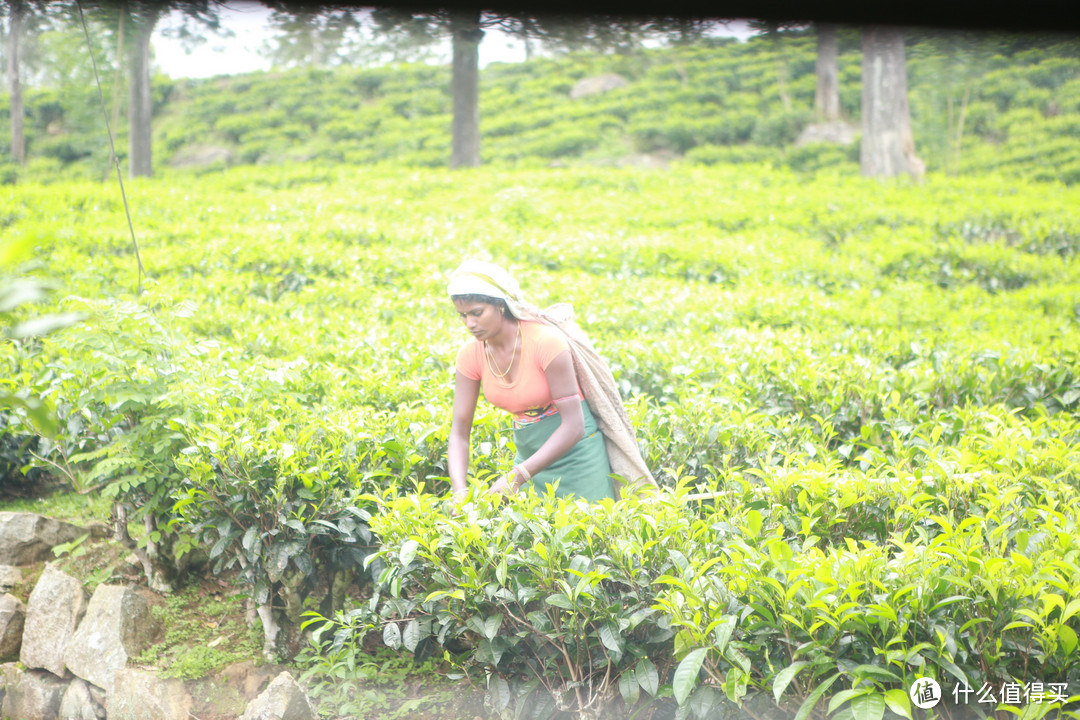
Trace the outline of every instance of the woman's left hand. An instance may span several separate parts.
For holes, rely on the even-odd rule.
[[[513,494],[515,490],[511,480],[511,476],[507,475],[501,477],[489,487],[489,492],[493,494],[499,494],[506,495]]]

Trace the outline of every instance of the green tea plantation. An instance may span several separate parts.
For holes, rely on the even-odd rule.
[[[853,164],[811,174],[756,163],[702,165],[686,160],[664,169],[487,167],[468,171],[323,163],[238,167],[129,183],[128,196],[145,276],[140,279],[118,190],[96,181],[21,182],[0,194],[3,244],[27,247],[27,262],[4,268],[8,285],[36,278],[54,285],[45,299],[4,305],[6,327],[48,314],[76,314],[68,328],[7,340],[0,355],[0,391],[44,398],[59,418],[54,436],[39,435],[25,407],[0,409],[0,453],[5,483],[22,482],[26,466],[126,512],[152,587],[172,593],[195,577],[214,576],[249,591],[267,658],[297,662],[326,717],[360,717],[349,703],[373,647],[387,646],[483,695],[491,718],[721,718],[740,708],[751,717],[850,718],[1080,718],[1080,190],[1063,182],[990,174],[885,183],[861,179]],[[508,266],[536,305],[567,302],[612,368],[659,488],[591,506],[528,492],[498,503],[483,492],[493,475],[509,470],[514,450],[509,420],[481,400],[473,435],[472,490],[463,501],[451,501],[446,467],[455,353],[467,336],[444,292],[449,271],[471,256]],[[940,703],[926,705],[925,680],[937,682]]]

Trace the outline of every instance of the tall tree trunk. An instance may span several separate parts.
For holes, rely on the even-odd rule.
[[[919,179],[923,174],[926,167],[915,154],[907,95],[906,68],[903,33],[901,28],[870,26],[862,30],[863,65],[862,70],[862,124],[861,167],[863,176],[880,177],[892,177],[906,172]]]
[[[130,69],[129,94],[129,176],[134,177],[148,177],[152,175],[152,143],[151,136],[152,102],[150,82],[150,47],[152,34],[158,18],[159,10],[150,7],[144,16],[137,21],[135,31],[135,45]]]
[[[470,11],[454,10],[451,19],[452,47],[452,78],[451,89],[453,108],[451,168],[474,167],[480,165],[479,104],[479,44],[484,34],[480,26],[480,11]]]
[[[11,157],[20,165],[25,165],[24,108],[20,78],[20,51],[25,4],[21,0],[10,0],[10,13],[7,73],[10,96],[11,126]]]
[[[816,26],[817,38],[815,111],[819,122],[835,122],[840,120],[839,80],[838,63],[838,30],[837,25],[822,23]]]

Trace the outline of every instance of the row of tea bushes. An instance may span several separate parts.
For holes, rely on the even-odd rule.
[[[590,661],[550,666],[570,683],[595,678],[565,699],[582,710],[618,702],[669,704],[702,714],[721,697],[804,703],[820,694],[853,690],[832,709],[894,706],[904,681],[951,663],[972,683],[1021,680],[1018,661],[1040,669],[1046,682],[1070,681],[1075,671],[1071,528],[1077,490],[1080,314],[1076,305],[1076,192],[1060,185],[931,177],[924,185],[870,183],[843,174],[806,181],[793,173],[746,166],[681,167],[670,171],[585,170],[429,172],[308,166],[233,170],[181,183],[167,179],[134,183],[128,191],[147,274],[143,295],[131,297],[137,279],[121,202],[111,188],[82,183],[22,186],[0,200],[5,232],[38,245],[38,269],[63,284],[43,311],[79,312],[81,323],[43,338],[5,344],[1,360],[9,387],[34,387],[58,408],[63,432],[30,448],[31,429],[18,412],[8,412],[0,433],[21,458],[87,491],[105,492],[136,523],[150,581],[164,590],[201,571],[242,578],[261,610],[266,655],[296,653],[307,609],[340,623],[338,652],[361,653],[352,643],[368,623],[408,649],[446,647],[454,661],[494,677],[497,706],[521,688],[500,663],[519,644],[521,663],[536,662],[500,603],[511,567],[458,604],[438,547],[474,548],[496,526],[514,540],[520,589],[549,572],[513,615],[534,613],[536,600],[575,592],[598,615],[575,616]],[[606,514],[602,538],[573,507],[531,497],[500,510],[480,500],[453,519],[443,499],[454,355],[464,335],[444,295],[447,273],[468,256],[491,257],[510,266],[536,303],[571,302],[619,381],[646,457],[667,494],[656,508],[632,497]],[[506,419],[482,403],[473,440],[476,478],[507,470],[514,448]],[[816,586],[849,588],[852,565],[867,573],[850,618]],[[910,566],[937,582],[902,631]],[[618,547],[649,559],[642,574],[626,564],[617,583],[598,578]],[[546,566],[525,551],[559,533],[560,526],[582,527]],[[854,616],[887,600],[899,619],[867,629]],[[381,578],[374,605],[359,607],[345,589]],[[987,647],[981,617],[1000,621],[1001,651]],[[798,597],[810,615],[778,616],[779,603]],[[685,495],[717,492],[720,499],[699,506]],[[567,635],[541,647],[570,653]],[[893,637],[912,662],[888,655]],[[1045,517],[1066,535],[1038,530]],[[833,574],[815,581],[815,562]]]

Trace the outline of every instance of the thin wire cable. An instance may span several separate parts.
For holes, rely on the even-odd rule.
[[[144,269],[134,230],[127,198],[122,176],[120,161],[116,153],[114,140],[104,99],[95,58],[87,25],[80,0],[75,0],[87,44],[96,83],[109,141],[111,157],[116,169],[119,185],[138,268],[137,296],[142,296]]]

